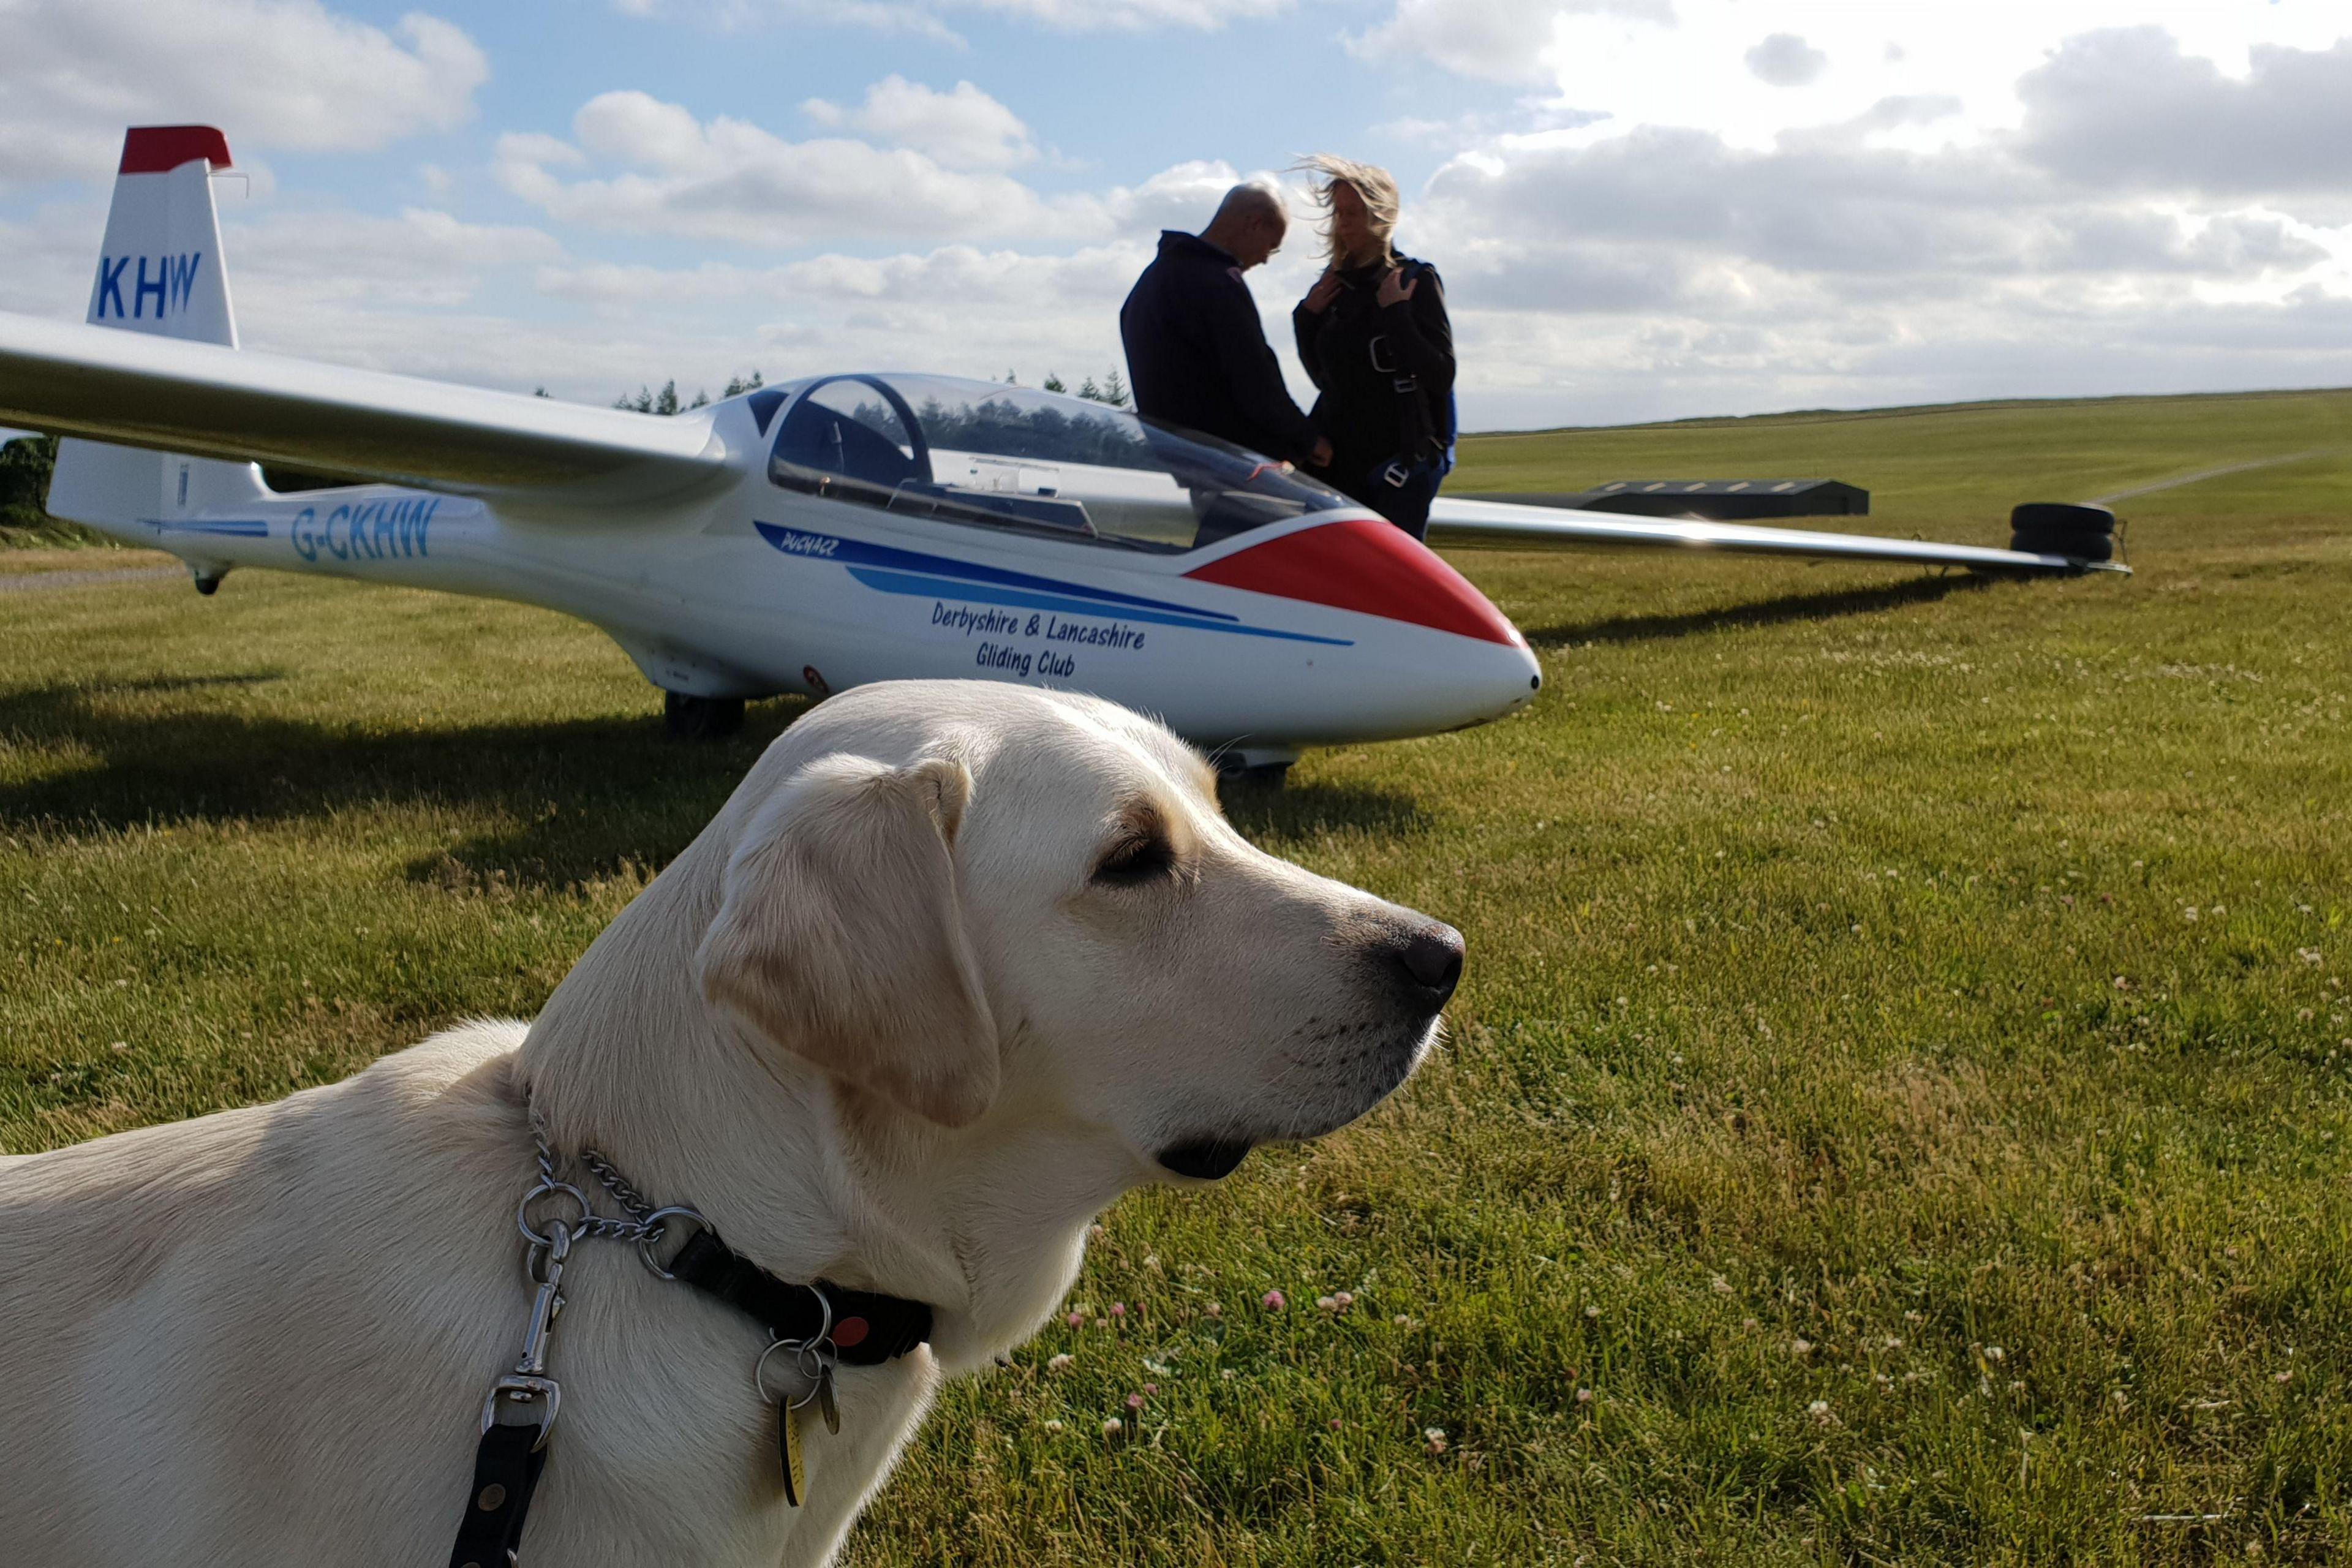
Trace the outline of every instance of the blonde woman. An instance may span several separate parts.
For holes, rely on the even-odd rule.
[[[1383,168],[1318,153],[1297,165],[1318,178],[1314,194],[1325,216],[1328,269],[1293,312],[1298,355],[1320,394],[1310,416],[1318,432],[1331,444],[1332,460],[1314,470],[1327,481],[1420,539],[1439,483],[1451,466],[1455,428],[1453,400],[1455,362],[1442,284],[1433,267],[1397,253],[1391,240],[1402,205],[1396,183]]]

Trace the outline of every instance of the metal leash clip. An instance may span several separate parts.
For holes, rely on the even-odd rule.
[[[554,1326],[564,1302],[559,1288],[573,1234],[572,1227],[557,1222],[543,1235],[530,1228],[528,1211],[531,1202],[551,1188],[541,1188],[525,1199],[518,1219],[530,1242],[525,1262],[527,1278],[535,1287],[520,1358],[513,1372],[497,1381],[485,1400],[480,1427],[485,1434],[497,1423],[500,1410],[539,1405],[534,1452],[545,1447],[560,1409],[561,1384],[547,1374],[547,1361]],[[570,1191],[553,1183],[551,1190]]]

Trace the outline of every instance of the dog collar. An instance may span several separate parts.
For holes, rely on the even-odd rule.
[[[451,1568],[515,1568],[521,1533],[559,1408],[562,1389],[546,1364],[562,1297],[559,1287],[573,1243],[590,1238],[635,1241],[645,1267],[662,1279],[680,1282],[753,1320],[771,1338],[752,1365],[751,1382],[762,1398],[777,1405],[779,1462],[785,1500],[797,1507],[805,1492],[800,1410],[814,1404],[830,1431],[840,1430],[832,1379],[835,1364],[876,1365],[906,1354],[929,1341],[934,1315],[929,1304],[824,1282],[794,1283],[782,1280],[729,1247],[699,1212],[684,1205],[656,1206],[636,1191],[600,1152],[583,1149],[581,1158],[629,1217],[599,1215],[582,1189],[559,1179],[542,1121],[531,1115],[540,1178],[517,1207],[517,1224],[526,1243],[524,1268],[533,1300],[515,1371],[494,1383],[482,1411],[473,1485],[450,1557]],[[798,1397],[772,1395],[765,1377],[769,1362],[781,1351],[808,1386]],[[691,1227],[692,1233],[665,1266],[656,1252],[672,1230]],[[576,1217],[561,1211],[565,1203],[577,1206]]]
[[[822,1280],[804,1285],[784,1282],[727,1246],[715,1230],[704,1228],[688,1239],[667,1266],[669,1275],[750,1317],[769,1333],[772,1342],[801,1342],[829,1339],[836,1361],[852,1365],[875,1365],[906,1354],[929,1340],[934,1315],[929,1304],[882,1294],[853,1290]]]

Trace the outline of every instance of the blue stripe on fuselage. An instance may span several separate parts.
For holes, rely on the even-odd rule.
[[[1232,634],[1350,647],[1350,640],[1244,625],[1236,616],[946,557],[755,521],[760,535],[782,553],[834,562],[846,566],[858,582],[885,593],[1102,616]]]
[[[198,533],[223,536],[255,538],[268,538],[267,520],[254,519],[186,521],[148,520],[150,525],[162,533]]]
[[[1107,607],[1099,601],[971,584],[957,579],[919,575],[851,566],[851,575],[864,584],[889,594],[1053,611],[1232,634],[1340,646],[1353,646],[1349,640],[1248,626],[1231,619],[1214,620],[1201,614]]]
[[[868,565],[953,576],[971,582],[988,583],[1061,594],[1100,602],[1163,610],[1208,619],[1236,621],[1238,616],[1211,610],[1198,610],[1183,605],[1098,589],[1083,584],[964,562],[955,559],[781,526],[755,521],[755,527],[772,545],[785,553],[814,556],[848,565]]]

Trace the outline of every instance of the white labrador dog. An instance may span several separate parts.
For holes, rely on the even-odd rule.
[[[0,1563],[41,1566],[436,1564],[482,1499],[470,1485],[486,1393],[518,1364],[529,1311],[516,1206],[537,1181],[531,1115],[540,1117],[562,1177],[597,1193],[578,1156],[595,1149],[652,1204],[692,1205],[735,1250],[784,1282],[826,1281],[929,1307],[929,1345],[837,1374],[839,1433],[803,1411],[802,1501],[783,1496],[777,1409],[753,1388],[753,1362],[772,1337],[741,1311],[642,1268],[635,1247],[593,1237],[572,1243],[546,1371],[562,1391],[519,1553],[525,1568],[826,1563],[945,1377],[977,1368],[1032,1335],[1073,1283],[1091,1217],[1139,1184],[1221,1177],[1256,1142],[1318,1137],[1360,1117],[1405,1079],[1429,1045],[1462,962],[1453,929],[1255,850],[1222,818],[1202,759],[1160,726],[1108,703],[987,682],[873,685],[825,702],[773,743],[709,827],[594,942],[532,1024],[471,1024],[290,1099],[0,1164]],[[789,1352],[767,1366],[770,1394],[813,1394]],[[552,1196],[532,1211],[547,1233],[577,1209]]]

